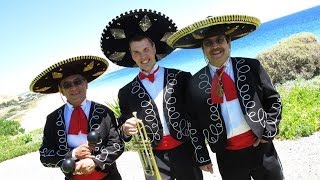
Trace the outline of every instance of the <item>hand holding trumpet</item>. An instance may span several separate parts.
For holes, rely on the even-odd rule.
[[[125,135],[130,136],[138,133],[137,124],[138,121],[142,122],[142,120],[137,118],[136,113],[137,112],[134,112],[132,113],[134,117],[127,119],[123,125],[122,124],[122,129]]]

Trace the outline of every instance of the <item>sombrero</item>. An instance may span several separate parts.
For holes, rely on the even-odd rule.
[[[93,56],[87,55],[89,56],[79,56],[63,60],[53,65],[46,69],[37,76],[31,83],[29,89],[33,92],[45,94],[55,93],[59,91],[58,87],[58,83],[64,78],[68,76],[76,74],[80,74],[84,76],[88,82],[90,82],[98,77],[106,71],[108,67],[108,62],[104,58]]]
[[[224,34],[230,36],[232,41],[247,35],[255,30],[260,24],[260,20],[254,17],[243,15],[224,15],[226,16],[209,17],[205,19],[198,22],[192,24],[176,32],[168,38],[167,42],[171,47],[176,48],[197,48],[201,47],[202,40],[213,35],[217,35]]]
[[[120,66],[128,67],[132,67],[136,65],[131,56],[129,49],[129,40],[135,36],[139,36],[140,35],[149,37],[155,44],[157,53],[157,60],[161,59],[175,50],[166,43],[168,37],[174,33],[177,29],[175,23],[165,15],[155,11],[149,10],[143,9],[145,10],[140,9],[140,10],[129,11],[124,13],[110,21],[103,31],[101,39],[101,48],[105,56],[112,62]]]

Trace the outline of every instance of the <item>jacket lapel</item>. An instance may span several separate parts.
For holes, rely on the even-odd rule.
[[[136,101],[138,105],[137,110],[138,108],[138,118],[144,117],[144,123],[148,136],[150,139],[152,143],[160,141],[160,140],[162,136],[162,128],[157,107],[154,101],[149,94],[138,77],[137,75],[134,80],[131,83],[131,93],[134,97],[133,101]]]

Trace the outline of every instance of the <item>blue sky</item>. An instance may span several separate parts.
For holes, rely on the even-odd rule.
[[[101,34],[107,23],[120,14],[130,10],[139,9],[150,9],[158,11],[170,17],[177,25],[179,29],[196,21],[201,20],[210,15],[241,14],[256,16],[263,22],[267,21],[315,6],[320,5],[319,0],[222,0],[112,0],[54,0],[50,1],[40,0],[1,0],[0,5],[1,30],[0,37],[0,58],[1,62],[0,79],[1,86],[0,91],[0,95],[15,95],[29,90],[29,86],[32,80],[45,69],[54,63],[70,57],[82,55],[97,55],[105,58],[100,48],[100,42]]]

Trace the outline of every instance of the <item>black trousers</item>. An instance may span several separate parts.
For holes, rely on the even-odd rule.
[[[231,150],[226,150],[222,152],[216,153],[217,162],[219,167],[219,170],[223,180],[251,180],[252,177],[255,180],[280,180],[284,179],[283,175],[282,166],[279,158],[272,142],[266,143],[261,143],[256,147],[250,147],[245,149],[233,151]]]
[[[153,152],[155,156],[162,180],[202,180],[203,178],[202,172],[200,168],[195,164],[195,159],[194,161],[193,154],[191,144],[186,142],[179,146],[173,149],[169,150],[154,150]],[[146,180],[155,180],[155,176],[146,176]]]

